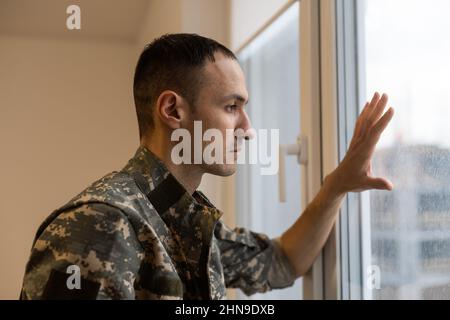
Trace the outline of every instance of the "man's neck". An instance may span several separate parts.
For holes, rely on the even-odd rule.
[[[183,164],[178,165],[174,164],[171,158],[171,144],[154,143],[152,140],[152,143],[144,142],[141,141],[141,145],[149,150],[161,160],[169,171],[186,190],[191,195],[195,192],[199,185],[200,185],[203,173],[199,171],[195,165]]]

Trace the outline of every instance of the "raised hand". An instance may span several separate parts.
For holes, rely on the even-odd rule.
[[[385,178],[373,176],[371,162],[374,151],[382,133],[390,122],[394,114],[392,106],[384,113],[388,101],[388,97],[385,93],[380,97],[379,93],[375,93],[370,103],[367,102],[356,122],[353,136],[348,150],[343,160],[331,175],[334,176],[335,186],[340,193],[353,192],[357,192],[371,189],[388,190],[393,190],[393,184]]]

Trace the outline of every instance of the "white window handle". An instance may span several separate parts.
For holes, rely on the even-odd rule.
[[[279,202],[286,202],[286,188],[285,165],[285,155],[297,155],[297,160],[300,165],[306,165],[308,158],[308,141],[306,137],[302,136],[298,136],[297,143],[284,145],[280,143],[279,150],[279,170],[278,174],[279,190]]]

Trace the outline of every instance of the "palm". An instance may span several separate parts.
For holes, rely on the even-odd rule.
[[[346,185],[346,191],[361,191],[371,189],[392,189],[392,183],[383,178],[377,178],[373,176],[372,167],[372,157],[377,143],[382,133],[385,129],[392,118],[394,113],[391,107],[383,115],[388,99],[387,95],[380,96],[376,92],[371,102],[366,104],[356,123],[353,137],[346,155],[336,170],[340,173],[339,176],[346,180],[342,182]]]

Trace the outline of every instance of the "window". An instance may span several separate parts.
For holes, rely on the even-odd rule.
[[[372,191],[360,195],[350,194],[343,208],[341,231],[341,260],[342,298],[391,299],[450,299],[450,127],[447,122],[450,117],[450,65],[447,60],[450,55],[450,21],[447,16],[450,11],[450,2],[446,0],[436,0],[428,3],[418,0],[347,0],[337,2],[338,80],[340,139],[340,157],[344,155],[358,110],[375,91],[389,93],[390,103],[396,110],[396,115],[381,139],[374,156],[373,170],[376,175],[388,177],[394,184],[395,188],[392,192]],[[379,277],[379,287],[370,286],[374,276]],[[379,270],[376,275],[367,270]]]
[[[249,103],[247,107],[247,111],[255,129],[279,129],[280,143],[294,143],[300,131],[299,64],[299,4],[295,2],[267,28],[250,42],[239,54],[239,60],[246,76],[247,86],[249,93]],[[286,178],[286,202],[280,203],[278,196],[278,175],[261,175],[260,165],[252,164],[239,165],[236,177],[236,208],[237,224],[258,232],[263,232],[272,237],[278,236],[297,219],[300,213],[300,168],[295,157],[286,157],[285,170],[290,173]],[[300,278],[293,287],[250,296],[251,299],[298,299],[302,297]],[[239,293],[238,298],[245,299],[245,295]]]

